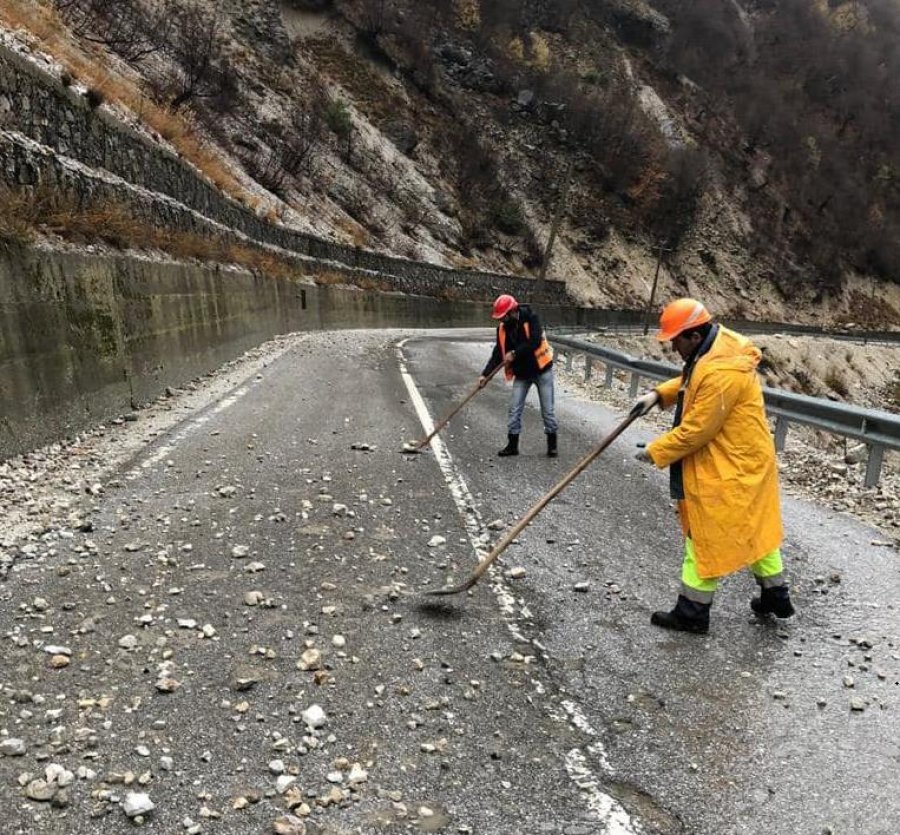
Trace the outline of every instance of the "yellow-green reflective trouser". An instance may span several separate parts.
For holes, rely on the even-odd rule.
[[[692,539],[688,536],[685,540],[684,556],[682,568],[682,594],[691,601],[706,604],[711,603],[720,578],[702,578],[697,574],[696,556]],[[780,548],[776,548],[749,566],[759,585],[763,588],[773,588],[785,585]]]

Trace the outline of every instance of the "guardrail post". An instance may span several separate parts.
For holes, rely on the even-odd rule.
[[[632,398],[636,398],[641,378],[639,374],[633,371],[631,378],[630,384],[629,395]]]
[[[775,449],[780,452],[784,450],[789,423],[786,417],[779,415],[776,419],[774,437]]]
[[[869,451],[864,486],[868,488],[878,485],[883,459],[884,447],[878,444],[868,445]]]
[[[574,352],[567,352],[566,357],[565,372],[571,372],[573,367]]]
[[[605,379],[604,384],[606,388],[611,388],[613,384],[614,372],[614,366],[608,362],[605,367]]]
[[[585,359],[584,374],[584,382],[588,382],[590,380],[592,371],[592,359],[590,355],[586,355]]]

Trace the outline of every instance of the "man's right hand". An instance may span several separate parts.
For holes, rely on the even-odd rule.
[[[659,403],[660,397],[657,391],[653,390],[643,395],[636,400],[630,410],[630,414],[639,417],[647,414],[653,407]]]
[[[478,383],[477,383],[479,388],[483,388],[486,384],[488,379],[486,375],[481,375],[478,379]]]

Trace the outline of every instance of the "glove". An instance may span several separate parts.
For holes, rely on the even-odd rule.
[[[641,448],[635,455],[635,459],[643,463],[653,463],[653,459],[645,448]]]
[[[658,393],[654,390],[646,393],[637,399],[630,410],[630,414],[638,417],[646,415],[655,405],[658,405],[660,398]]]

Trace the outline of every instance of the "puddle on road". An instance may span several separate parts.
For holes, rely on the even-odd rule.
[[[395,825],[407,823],[411,820],[418,827],[420,831],[429,833],[438,832],[446,828],[452,823],[452,819],[444,808],[426,802],[415,804],[415,817],[412,809],[409,814],[405,813],[401,815],[395,808],[384,807],[375,811],[369,816],[369,820],[372,825],[386,829]],[[421,816],[417,814],[418,809],[427,808],[432,814],[425,816]]]
[[[418,825],[423,832],[437,832],[447,826],[451,823],[451,818],[442,810],[431,807],[433,814],[426,817],[420,817],[418,820]]]
[[[653,831],[663,832],[669,835],[684,835],[688,832],[683,821],[665,808],[654,798],[650,794],[628,782],[612,780],[604,783],[604,789],[639,819],[643,825]]]
[[[463,615],[463,611],[460,606],[437,600],[425,599],[415,603],[414,608],[423,615],[432,619],[444,621],[453,621],[461,619]]]

